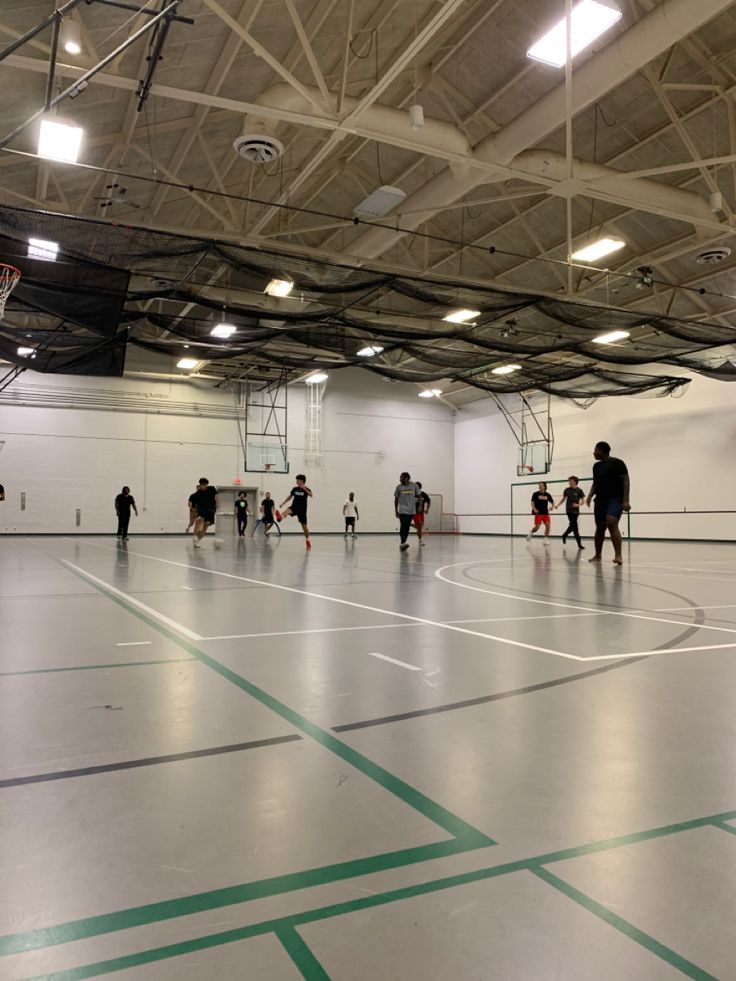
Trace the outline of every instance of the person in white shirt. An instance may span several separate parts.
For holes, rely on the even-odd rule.
[[[350,492],[348,498],[344,504],[343,509],[343,514],[345,521],[345,530],[344,537],[347,538],[349,533],[352,534],[352,539],[357,537],[355,529],[356,520],[359,520],[359,513],[354,492]]]

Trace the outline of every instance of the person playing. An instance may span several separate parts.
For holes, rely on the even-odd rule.
[[[568,479],[568,486],[564,491],[560,501],[553,507],[556,509],[565,504],[568,521],[568,527],[561,537],[564,546],[569,535],[573,535],[580,550],[584,549],[579,533],[578,524],[581,502],[585,500],[585,494],[579,486],[579,478],[571,475]]]
[[[201,540],[205,535],[209,527],[214,524],[216,512],[219,505],[219,493],[216,487],[210,484],[207,478],[201,477],[199,481],[198,488],[194,495],[195,505],[197,512],[197,518],[194,528],[193,546],[197,548],[201,547]]]
[[[610,455],[611,447],[607,442],[601,441],[594,448],[593,482],[586,503],[590,507],[591,499],[595,498],[594,512],[596,529],[595,534],[595,555],[589,562],[598,563],[602,560],[602,551],[606,530],[608,530],[614,549],[614,564],[619,566],[623,565],[622,550],[622,538],[619,528],[619,521],[623,512],[630,512],[630,480],[626,464],[621,460]]]
[[[4,501],[5,499],[5,491],[4,487],[1,483],[0,486],[0,501]]]
[[[118,518],[117,538],[126,541],[128,540],[128,530],[131,513],[131,509],[138,515],[136,504],[128,486],[123,486],[121,493],[116,496],[115,501],[115,511]]]
[[[359,520],[359,512],[354,492],[350,492],[348,497],[343,506],[343,514],[345,521],[345,529],[344,538],[347,538],[350,532],[354,540],[357,537],[355,529],[356,525],[356,520]]]
[[[305,538],[306,549],[311,549],[312,545],[307,520],[307,508],[308,498],[313,497],[313,493],[306,485],[306,476],[302,474],[296,474],[296,485],[279,507],[283,510],[285,503],[290,502],[289,506],[282,514],[282,519],[291,516],[297,518],[302,528]]]
[[[413,521],[417,536],[418,536],[420,546],[425,546],[424,535],[424,528],[425,518],[431,507],[431,499],[429,495],[423,491],[421,482],[416,482],[416,487],[418,491],[416,510]]]
[[[190,530],[194,527],[197,517],[197,511],[195,501],[196,490],[199,488],[195,488],[195,491],[188,497],[189,521],[184,534],[189,534]]]
[[[239,491],[235,504],[238,532],[239,537],[244,537],[248,521],[248,517],[251,513],[248,508],[247,495],[246,491]]]
[[[547,482],[539,482],[538,489],[531,497],[532,509],[534,516],[534,524],[527,537],[527,542],[538,531],[540,527],[544,527],[544,545],[550,545],[549,539],[551,527],[551,521],[549,511],[550,505],[554,506],[553,496],[547,492]]]
[[[417,485],[411,481],[410,473],[404,472],[400,476],[400,481],[394,492],[394,502],[395,512],[400,524],[400,551],[406,551],[409,546],[407,541],[412,523],[416,517],[419,498],[419,491]]]

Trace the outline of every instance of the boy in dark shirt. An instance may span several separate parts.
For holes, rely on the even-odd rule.
[[[117,539],[128,541],[128,530],[130,519],[131,509],[138,515],[136,504],[128,486],[124,486],[121,493],[116,496],[115,501],[115,509],[118,519]]]
[[[306,476],[299,473],[296,477],[296,485],[281,504],[280,508],[290,501],[290,505],[282,514],[283,519],[290,516],[296,517],[302,528],[305,538],[306,549],[311,549],[312,545],[307,520],[307,508],[308,498],[313,497],[313,493],[306,485]]]
[[[248,508],[247,495],[245,491],[240,491],[235,504],[238,532],[239,537],[244,537],[248,519],[250,512]]]
[[[564,490],[563,495],[558,504],[554,506],[556,510],[565,503],[568,522],[568,527],[561,537],[564,546],[569,535],[573,534],[579,549],[584,549],[581,540],[578,528],[578,521],[581,503],[585,500],[585,495],[582,489],[578,487],[579,479],[575,476],[569,476],[568,481],[569,486]]]
[[[601,561],[606,530],[608,529],[614,549],[614,564],[622,566],[622,538],[619,528],[619,521],[623,512],[630,512],[630,480],[626,464],[621,460],[610,455],[611,446],[606,442],[598,442],[594,448],[594,456],[597,462],[593,465],[593,483],[586,502],[590,507],[591,499],[595,498],[594,512],[596,528],[595,537],[595,555],[589,562],[597,563]]]
[[[538,490],[531,496],[532,510],[534,517],[534,524],[527,537],[527,542],[538,531],[540,527],[544,527],[544,544],[549,546],[550,542],[548,540],[550,535],[551,523],[549,512],[550,505],[554,506],[553,496],[548,493],[546,481],[538,483]]]
[[[198,516],[194,528],[193,546],[197,548],[201,547],[200,543],[210,525],[214,524],[216,511],[219,505],[219,496],[217,488],[209,484],[208,478],[200,478],[197,491],[193,495],[194,501]]]
[[[423,491],[421,482],[416,482],[416,487],[419,493],[416,502],[416,512],[414,518],[414,524],[420,546],[424,546],[424,529],[425,519],[431,507],[431,499],[427,493]]]

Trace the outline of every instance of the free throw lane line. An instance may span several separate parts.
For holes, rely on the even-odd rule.
[[[369,652],[369,656],[374,657],[411,671],[422,671],[420,667],[416,666],[377,652]]]
[[[151,645],[152,641],[149,640],[145,641],[123,642],[117,642],[116,646],[122,647],[143,646]]]
[[[119,590],[115,587],[66,560],[62,559],[61,564],[77,573],[82,573],[90,580],[126,601],[128,603],[182,635],[192,640],[198,641],[202,639],[200,635],[175,621],[167,616],[141,602],[130,595]]]

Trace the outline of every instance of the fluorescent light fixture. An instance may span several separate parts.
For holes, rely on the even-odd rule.
[[[353,209],[353,215],[368,219],[385,217],[406,199],[406,193],[402,189],[388,185],[382,185],[369,195]]]
[[[448,314],[442,319],[447,322],[463,324],[480,316],[480,311],[467,309],[459,309]]]
[[[178,361],[176,367],[182,369],[187,370],[191,370],[197,367],[199,363],[198,360],[190,357],[183,357]]]
[[[623,330],[615,330],[602,334],[593,339],[593,343],[602,344],[611,344],[626,339],[630,337],[630,332]]]
[[[604,237],[583,247],[572,254],[572,259],[576,261],[585,262],[594,262],[619,250],[625,247],[626,243],[623,240],[609,237]]]
[[[82,128],[69,125],[47,119],[41,121],[38,149],[38,155],[43,158],[65,162],[75,163],[78,158],[83,132]]]
[[[79,55],[82,50],[82,46],[81,29],[79,23],[75,20],[70,18],[65,20],[62,25],[61,36],[62,46],[67,53],[74,55]]]
[[[573,58],[591,44],[622,18],[622,11],[610,0],[581,0],[572,8],[571,23],[571,54]],[[558,68],[565,66],[567,58],[567,33],[566,18],[564,17],[527,51],[527,57]]]
[[[419,397],[426,398],[440,397],[443,394],[441,389],[434,388],[434,389],[420,391],[418,394]]]
[[[221,323],[213,327],[210,333],[213,336],[219,338],[228,338],[235,334],[237,329],[233,324]]]
[[[56,261],[59,249],[59,244],[55,242],[34,238],[30,238],[28,244],[27,254],[29,258],[50,261]]]
[[[370,345],[360,349],[357,353],[358,356],[363,357],[372,357],[380,353],[385,349],[381,346],[375,345]]]
[[[35,349],[30,347],[21,346],[17,348],[17,352],[18,356],[24,357],[35,356]]]
[[[513,373],[516,371],[521,370],[521,366],[516,364],[510,364],[497,367],[492,369],[492,373],[498,375],[508,375]]]
[[[306,384],[316,384],[324,382],[328,379],[328,373],[318,371],[313,373],[304,379]]]
[[[279,297],[284,297],[289,295],[294,287],[294,283],[288,280],[283,280],[274,278],[270,280],[264,291],[268,295]]]

